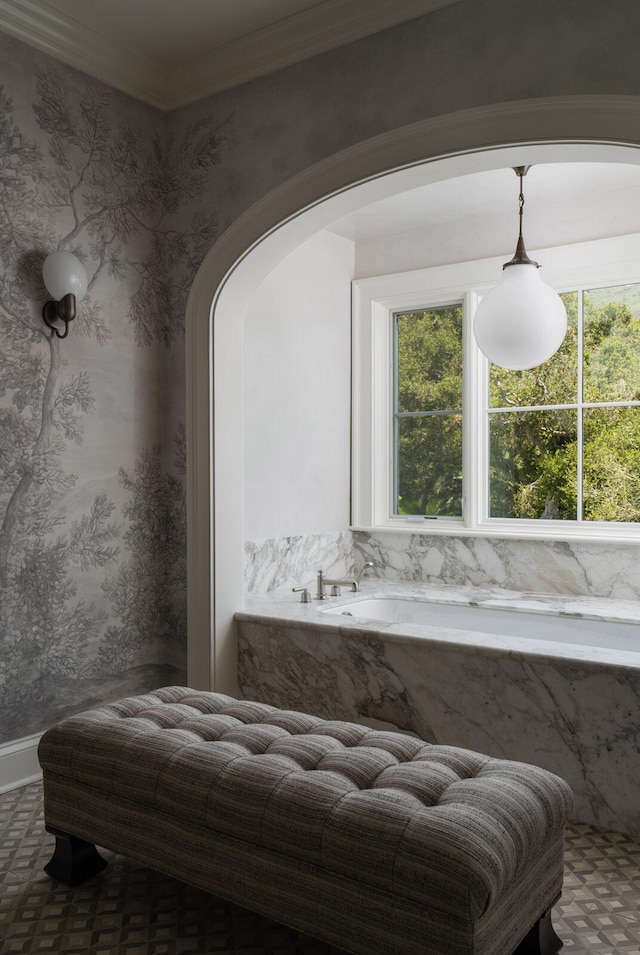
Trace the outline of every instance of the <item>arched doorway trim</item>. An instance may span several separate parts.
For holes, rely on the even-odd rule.
[[[188,302],[186,336],[187,384],[188,682],[195,687],[230,692],[236,690],[236,652],[232,615],[242,607],[244,546],[242,429],[243,419],[242,349],[244,314],[252,293],[272,267],[298,244],[335,219],[358,207],[414,186],[493,168],[526,163],[567,161],[640,162],[640,96],[577,96],[522,101],[479,107],[429,119],[382,134],[340,152],[297,174],[254,204],[237,219],[209,251],[195,279]]]

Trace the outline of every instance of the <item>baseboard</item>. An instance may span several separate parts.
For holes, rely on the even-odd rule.
[[[0,746],[0,794],[21,787],[41,779],[42,775],[37,756],[37,748],[42,734],[35,734]]]

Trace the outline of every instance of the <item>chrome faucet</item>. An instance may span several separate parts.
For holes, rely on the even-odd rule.
[[[317,573],[317,590],[316,594],[315,599],[320,600],[325,600],[326,596],[324,590],[325,580],[323,571],[320,569]]]
[[[340,586],[350,586],[353,593],[359,591],[359,583],[366,568],[374,566],[373,562],[370,561],[365,563],[358,573],[352,577],[340,579],[332,579],[325,577],[323,571],[319,570],[317,576],[317,587],[316,600],[322,600],[326,599],[325,586],[332,586],[332,596],[340,596]]]

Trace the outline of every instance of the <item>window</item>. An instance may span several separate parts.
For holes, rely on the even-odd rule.
[[[486,261],[365,280],[354,283],[354,527],[424,528],[433,533],[484,533],[565,538],[640,536],[640,281],[632,281],[607,242],[585,243],[586,266],[561,269],[564,250],[547,250],[542,260],[551,259],[556,268],[544,278],[560,292],[568,313],[568,333],[559,351],[543,366],[518,373],[490,365],[478,351],[471,330],[473,314],[491,273],[495,283],[500,264]],[[636,256],[640,255],[640,237],[626,237]]]
[[[569,321],[568,334],[559,352],[541,368],[519,373],[490,368],[489,432],[490,464],[490,516],[496,517],[608,522],[639,522],[640,514],[640,283],[613,287],[583,289],[563,295]]]
[[[464,308],[461,302],[425,310],[397,312],[393,320],[394,346],[394,422],[393,456],[395,468],[394,483],[394,514],[413,515],[462,517],[462,434],[463,366],[462,333]]]

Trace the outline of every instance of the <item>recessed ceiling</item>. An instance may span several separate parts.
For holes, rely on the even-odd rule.
[[[412,239],[424,249],[425,263],[432,265],[513,253],[518,232],[518,203],[519,181],[513,171],[508,168],[471,174],[413,189],[364,207],[332,224],[330,230],[354,241],[360,246],[391,245],[402,236],[406,247]],[[640,165],[584,162],[539,164],[532,167],[524,179],[524,237],[529,250],[640,232]]]
[[[451,4],[460,0],[323,0],[117,0],[0,0],[0,29],[121,90],[163,109],[170,109],[204,97]]]

